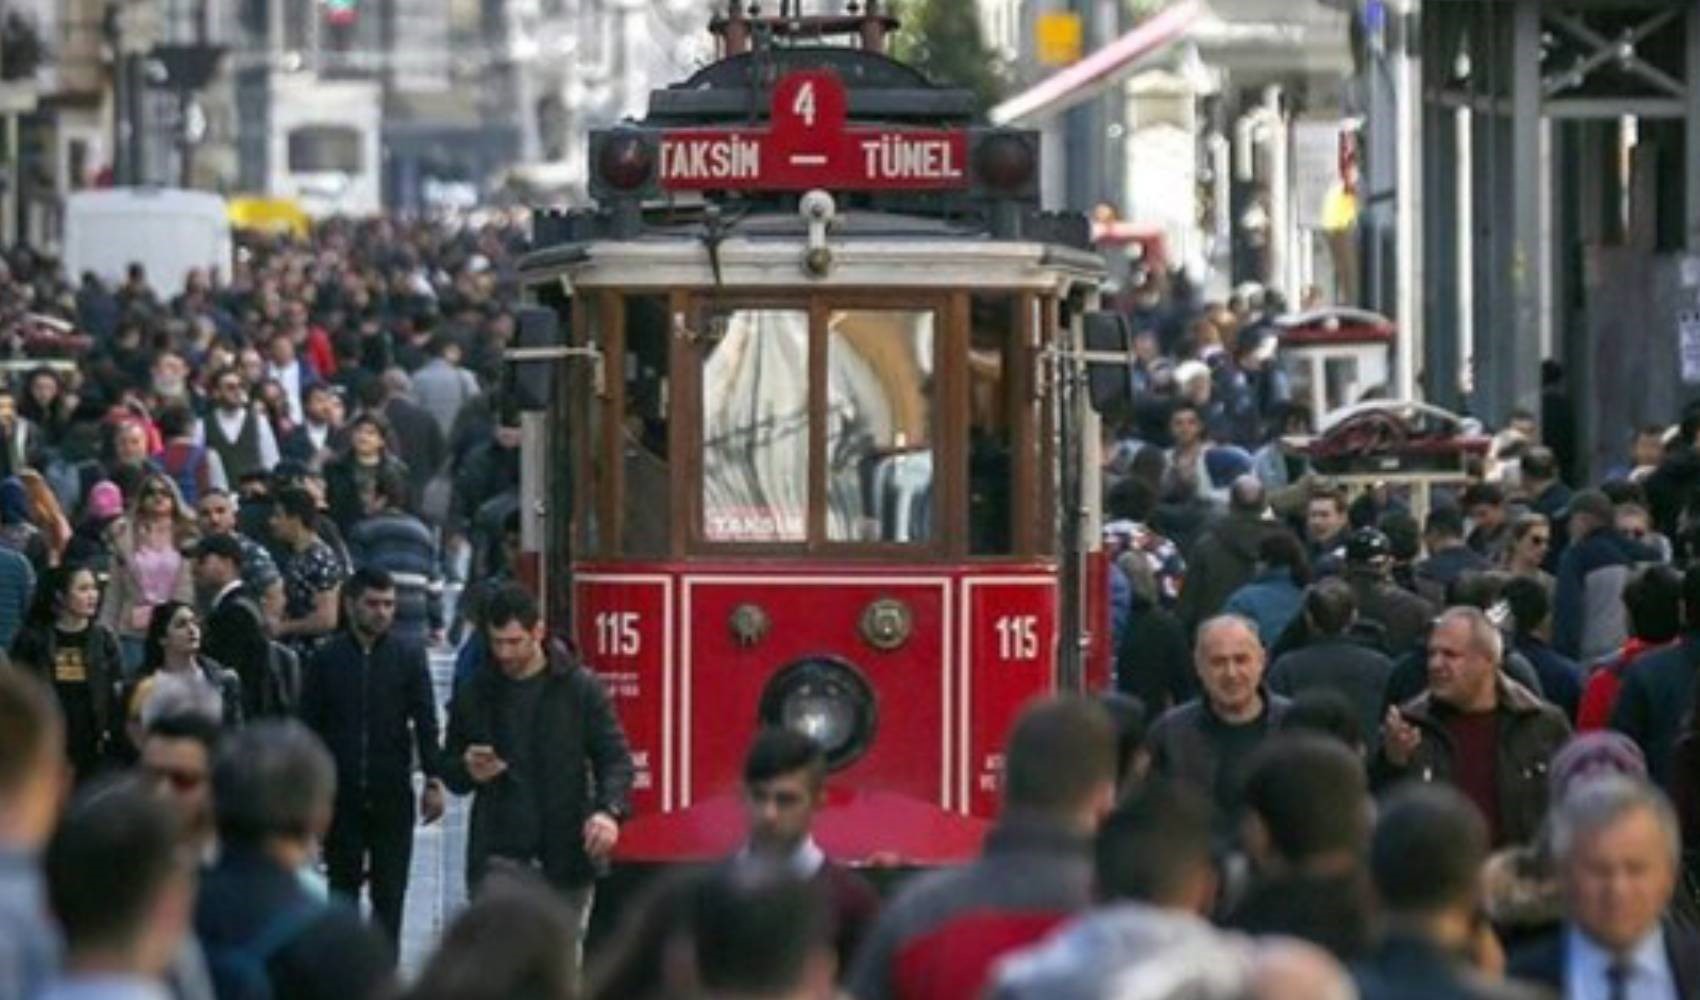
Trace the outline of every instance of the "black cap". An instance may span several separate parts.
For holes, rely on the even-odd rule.
[[[1614,506],[1610,498],[1605,492],[1595,489],[1576,491],[1564,512],[1564,517],[1568,518],[1580,514],[1585,514],[1604,524],[1609,524],[1613,519]]]
[[[285,459],[276,463],[272,471],[272,478],[274,482],[284,483],[307,478],[311,472],[305,463],[291,459]]]
[[[1374,528],[1365,527],[1353,531],[1348,537],[1345,548],[1347,562],[1361,564],[1392,556],[1392,547],[1390,539],[1381,531]]]

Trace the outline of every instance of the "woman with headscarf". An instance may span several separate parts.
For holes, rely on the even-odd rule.
[[[38,472],[32,469],[19,471],[17,476],[27,495],[30,520],[42,534],[47,544],[50,565],[58,565],[72,534],[72,530],[56,495],[47,480]]]
[[[108,529],[123,513],[123,500],[121,490],[114,482],[103,480],[93,485],[83,506],[83,514],[64,550],[61,564],[86,566],[92,570],[103,586],[109,574],[111,555],[105,539]]]
[[[12,549],[27,557],[38,577],[51,567],[50,548],[42,532],[32,523],[29,496],[21,480],[15,475],[0,482],[0,544]]]
[[[171,600],[189,604],[194,598],[192,566],[187,553],[199,536],[194,515],[183,502],[174,481],[164,473],[150,472],[143,477],[126,515],[111,524],[104,536],[112,557],[111,571],[100,613],[101,622],[116,632],[124,649],[126,667],[133,671],[141,666],[146,634],[154,607]]]

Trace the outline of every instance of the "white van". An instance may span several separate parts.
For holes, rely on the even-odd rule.
[[[79,191],[67,197],[62,255],[67,276],[74,283],[90,270],[112,285],[122,281],[130,263],[143,264],[150,284],[163,300],[180,293],[190,269],[215,270],[227,279],[231,273],[234,243],[225,200],[218,195],[200,191],[142,187]]]

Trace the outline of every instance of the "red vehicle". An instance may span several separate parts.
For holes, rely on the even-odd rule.
[[[1052,690],[1103,685],[1108,662],[1095,585],[1097,424],[1091,397],[1117,394],[1113,364],[1127,358],[1123,328],[1094,309],[1102,272],[1083,218],[1039,211],[1037,134],[975,125],[968,93],[938,88],[880,51],[893,21],[880,15],[753,19],[734,13],[714,24],[724,58],[652,98],[647,119],[591,136],[591,208],[540,216],[523,275],[533,302],[511,357],[517,387],[534,407],[524,415],[523,544],[556,626],[566,622],[590,666],[605,678],[633,745],[639,772],[633,817],[621,835],[623,861],[665,861],[717,857],[735,849],[744,831],[738,796],[742,754],[759,725],[788,725],[825,745],[833,772],[817,838],[831,855],[850,862],[944,863],[972,855],[999,801],[1000,748],[1021,705]],[[822,43],[835,32],[853,34],[859,46]]]

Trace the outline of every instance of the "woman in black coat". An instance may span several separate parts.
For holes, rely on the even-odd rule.
[[[52,567],[39,582],[24,624],[15,638],[10,653],[14,666],[33,674],[53,688],[65,716],[66,750],[79,782],[90,778],[123,747],[116,739],[120,717],[119,688],[123,680],[121,655],[115,633],[95,620],[100,600],[99,586],[92,570],[81,566]]]

